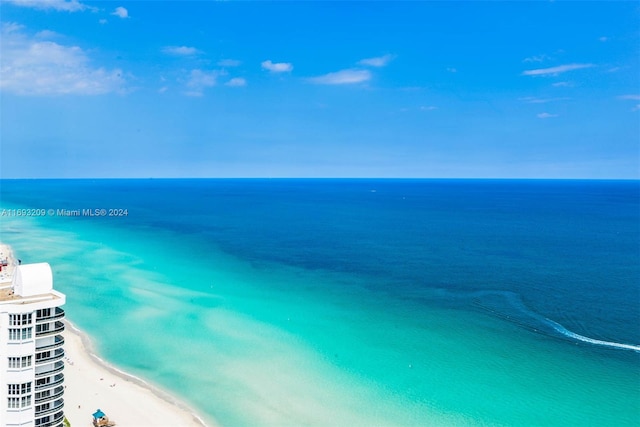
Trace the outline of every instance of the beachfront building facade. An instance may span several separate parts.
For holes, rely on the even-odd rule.
[[[13,265],[3,267],[14,270],[0,284],[0,426],[13,427],[62,427],[64,418],[64,373],[64,340],[62,336],[64,312],[61,307],[65,302],[65,295],[53,289],[53,280],[51,268],[46,262],[37,264]]]

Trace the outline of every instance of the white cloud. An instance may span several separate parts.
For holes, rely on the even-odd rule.
[[[240,65],[241,65],[241,61],[237,60],[229,59],[223,59],[218,62],[217,65],[223,67],[236,67]]]
[[[433,106],[421,106],[420,109],[422,111],[432,111],[437,109],[437,107]]]
[[[556,82],[552,84],[552,86],[557,87],[569,87],[573,84],[567,81],[562,81],[560,82]]]
[[[243,78],[233,78],[224,84],[227,86],[235,87],[239,87],[246,86],[247,83],[245,79]]]
[[[23,7],[28,7],[41,10],[53,10],[71,12],[83,11],[86,10],[97,11],[97,8],[88,6],[75,0],[8,0],[2,0],[8,3]]]
[[[638,111],[640,111],[640,104],[637,104],[631,111],[633,112]]]
[[[263,68],[270,71],[275,73],[288,72],[292,71],[293,67],[291,63],[274,63],[270,60],[266,60],[261,63],[262,68]]]
[[[387,65],[391,60],[395,58],[395,55],[387,54],[382,56],[364,59],[359,61],[358,64],[367,66],[378,67],[383,67]]]
[[[38,31],[35,35],[36,38],[45,39],[50,39],[55,38],[60,36],[59,34],[53,31],[47,30]]]
[[[559,116],[556,114],[552,114],[545,112],[537,114],[537,116],[538,118],[543,119],[557,117]]]
[[[534,76],[541,75],[555,75],[569,71],[579,69],[590,68],[594,66],[594,64],[586,63],[588,64],[579,64],[575,63],[571,64],[562,65],[554,67],[539,69],[530,70],[526,70],[521,74],[526,75]]]
[[[603,36],[598,39],[598,40],[602,42],[605,42],[609,40],[609,38],[605,36]]]
[[[123,19],[128,18],[129,18],[128,10],[126,8],[119,6],[121,7],[117,7],[111,14],[119,17]]]
[[[451,73],[457,73],[457,69],[452,67],[448,67],[446,70]]]
[[[365,82],[371,79],[371,73],[367,70],[347,69],[307,79],[312,83],[330,85],[351,84]]]
[[[50,41],[44,41],[26,36],[22,33],[10,28],[11,32],[3,31],[0,48],[3,54],[3,59],[0,68],[0,91],[11,93],[19,95],[96,95],[114,92],[123,92],[125,83],[122,71],[118,69],[109,70],[102,67],[97,68],[91,64],[90,58],[84,50],[77,46],[69,46]]]
[[[109,21],[106,19],[100,19],[98,22],[102,25],[106,24]]]
[[[198,97],[203,96],[204,89],[217,85],[217,78],[221,73],[215,70],[211,71],[204,71],[199,69],[195,69],[190,72],[186,85],[188,90],[183,93],[189,96],[196,96]]]
[[[168,89],[168,87],[166,86],[164,86],[159,89],[158,88],[158,93],[165,93]]]
[[[180,46],[167,46],[162,49],[163,53],[171,55],[182,56],[189,56],[198,54],[200,51],[194,47]]]

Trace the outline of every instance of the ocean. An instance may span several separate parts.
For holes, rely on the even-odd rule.
[[[291,179],[117,179],[111,180],[0,180],[0,240],[11,245],[22,262],[50,262],[56,287],[67,295],[66,317],[92,337],[97,350],[107,361],[180,397],[208,418],[230,426],[480,425],[485,426],[623,426],[640,425],[640,181]]]

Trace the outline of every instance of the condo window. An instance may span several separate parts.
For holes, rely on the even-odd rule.
[[[51,420],[51,416],[48,416],[43,418],[37,419],[36,418],[35,425],[38,426],[47,423]]]
[[[21,398],[21,407],[27,407],[31,405],[31,397],[30,395]]]
[[[37,379],[36,382],[36,386],[40,386],[45,385],[50,383],[50,377],[45,377],[47,378]]]
[[[14,328],[9,329],[9,340],[14,340],[12,341],[31,339],[32,337],[32,329],[34,329],[30,327],[28,328],[24,328],[20,329]]]
[[[8,395],[14,395],[27,394],[31,392],[31,382],[27,382],[29,383],[15,384],[9,384],[7,385],[8,389]]]
[[[38,361],[46,359],[51,357],[51,351],[47,351],[43,352],[36,354],[36,361]]]
[[[19,408],[20,399],[18,398],[9,397],[8,400],[8,408],[12,409],[13,408]]]
[[[32,337],[32,328],[30,327],[28,328],[23,328],[22,331],[22,340],[29,339]]]
[[[32,360],[32,356],[24,356],[22,357],[8,357],[8,365],[9,369],[16,369],[30,367],[31,365]]]
[[[45,309],[41,309],[36,311],[36,318],[46,318],[51,316],[51,308],[47,308]]]
[[[51,324],[48,323],[44,324],[36,325],[36,333],[46,332],[50,330],[50,325]]]
[[[9,325],[14,326],[26,325],[31,324],[32,320],[32,313],[27,313],[29,314],[10,314],[9,317]]]

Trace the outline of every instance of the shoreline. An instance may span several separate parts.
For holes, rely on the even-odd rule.
[[[77,327],[73,322],[64,318],[65,329],[62,334],[65,340],[64,374],[65,378],[64,384],[65,416],[72,426],[91,425],[92,413],[101,408],[118,426],[127,427],[158,426],[215,427],[220,424],[212,420],[207,421],[192,408],[180,399],[161,388],[143,379],[117,368],[99,356],[95,350],[91,336]],[[17,260],[10,245],[0,242],[0,262],[6,261],[6,265],[0,266],[0,286],[10,286]]]
[[[100,408],[120,426],[140,427],[146,425],[152,426],[175,425],[199,427],[213,427],[218,424],[206,421],[193,409],[176,397],[145,380],[128,373],[110,364],[95,353],[90,335],[77,328],[73,323],[65,319],[66,328],[63,334],[65,338],[65,415],[73,427],[83,425],[82,416],[86,419],[86,425],[91,425],[91,413]],[[94,384],[95,393],[90,393],[90,384]]]

